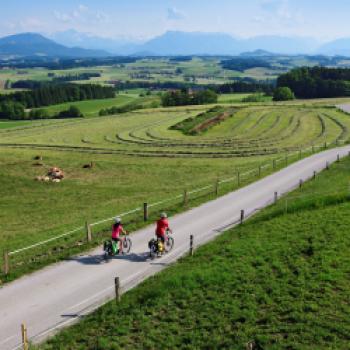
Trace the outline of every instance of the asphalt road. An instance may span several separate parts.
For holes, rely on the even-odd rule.
[[[60,328],[68,325],[102,304],[114,296],[114,278],[119,275],[123,291],[128,290],[151,275],[156,273],[189,251],[189,235],[194,234],[195,245],[203,244],[235,224],[239,218],[241,209],[244,209],[247,214],[252,213],[272,202],[275,190],[281,195],[298,186],[300,179],[305,181],[313,176],[313,172],[323,170],[328,162],[335,162],[338,154],[342,157],[350,153],[350,145],[319,153],[293,164],[282,170],[241,189],[169,219],[174,232],[175,245],[172,252],[159,259],[149,260],[147,243],[153,235],[154,229],[153,225],[132,234],[133,248],[130,255],[114,258],[108,264],[103,261],[101,247],[85,255],[75,257],[68,261],[56,264],[9,284],[0,289],[0,350],[16,349],[20,344],[20,324],[26,322],[28,329],[28,336],[35,342],[42,340]]]
[[[350,113],[350,104],[343,104],[341,105],[337,105],[336,107],[342,110],[346,113]]]

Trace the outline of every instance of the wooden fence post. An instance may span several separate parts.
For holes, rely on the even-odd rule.
[[[278,200],[278,192],[276,192],[278,191],[274,192],[274,203],[276,204]]]
[[[183,205],[186,206],[187,206],[188,202],[188,191],[186,190],[184,190],[183,201]]]
[[[303,185],[303,181],[301,178],[299,181],[299,188],[301,189]]]
[[[146,222],[148,219],[148,204],[146,203],[144,203],[143,210],[144,208],[143,212],[144,220]]]
[[[219,190],[219,180],[218,178],[215,182],[214,187],[214,192],[216,196],[218,196]]]
[[[115,291],[116,301],[117,305],[119,303],[121,299],[120,286],[120,279],[121,278],[117,277],[115,279]]]
[[[326,170],[329,170],[329,162],[326,162]]]
[[[87,221],[86,223],[86,234],[87,242],[91,242],[92,240],[92,233],[91,226]]]
[[[243,224],[244,219],[245,215],[245,214],[244,210],[241,210],[240,217],[240,224]]]
[[[240,171],[237,171],[237,185],[240,186]]]
[[[337,162],[340,162],[340,155],[338,153],[337,158]]]
[[[327,149],[327,142],[324,143],[324,148]]]
[[[315,170],[313,173],[313,178],[315,181],[317,173]]]
[[[193,256],[193,252],[194,252],[193,248],[194,236],[192,235],[190,235],[190,255]]]
[[[21,326],[21,330],[22,340],[23,350],[27,350],[29,349],[28,338],[27,332],[27,328],[25,323],[22,323]]]
[[[3,271],[5,275],[8,275],[9,273],[9,256],[8,251],[4,251],[3,258]]]

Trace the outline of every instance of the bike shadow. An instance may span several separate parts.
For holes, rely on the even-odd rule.
[[[86,256],[78,256],[65,259],[68,261],[75,261],[81,264],[86,265],[97,265],[105,263],[105,260],[103,255],[90,255]]]
[[[149,253],[147,252],[145,252],[140,254],[130,253],[132,254],[119,255],[113,256],[112,259],[119,260],[126,260],[132,262],[143,262],[147,261],[149,257]]]
[[[106,259],[104,255],[95,255],[81,256],[73,257],[66,259],[69,261],[75,261],[78,263],[85,265],[98,265],[108,263],[109,261],[116,260],[126,260],[128,261],[137,263],[138,262],[146,262],[149,256],[149,253],[145,252],[146,253],[137,254],[133,253],[129,254],[112,256]]]

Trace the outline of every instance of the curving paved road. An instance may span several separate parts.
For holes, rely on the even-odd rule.
[[[196,246],[205,243],[236,223],[240,216],[241,209],[253,214],[257,208],[261,208],[272,202],[275,190],[281,195],[298,186],[300,179],[306,180],[313,176],[313,172],[323,170],[328,162],[334,162],[339,154],[342,158],[350,153],[350,145],[320,153],[295,163],[280,171],[241,189],[172,218],[170,222],[174,230],[175,248],[171,253],[161,259],[151,261],[147,259],[147,243],[154,233],[153,225],[133,233],[133,251],[131,255],[114,259],[106,264],[101,258],[101,249],[92,250],[89,255],[78,256],[67,261],[51,266],[3,287],[0,291],[0,350],[10,350],[19,348],[20,340],[20,324],[25,321],[28,326],[28,335],[35,342],[44,339],[56,330],[77,320],[114,296],[114,277],[119,276],[123,290],[130,289],[149,276],[158,272],[187,252],[189,247],[189,235],[194,234]]]
[[[350,113],[350,104],[343,104],[335,106],[340,109],[346,113]]]

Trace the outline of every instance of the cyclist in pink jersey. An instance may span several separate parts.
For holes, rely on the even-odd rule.
[[[120,237],[121,233],[122,234],[126,235],[127,233],[124,229],[121,223],[121,219],[120,217],[116,217],[115,220],[115,222],[112,227],[112,236],[113,248],[114,254],[116,254],[118,249],[117,248],[119,244],[119,250],[121,253],[122,249],[122,241]]]

